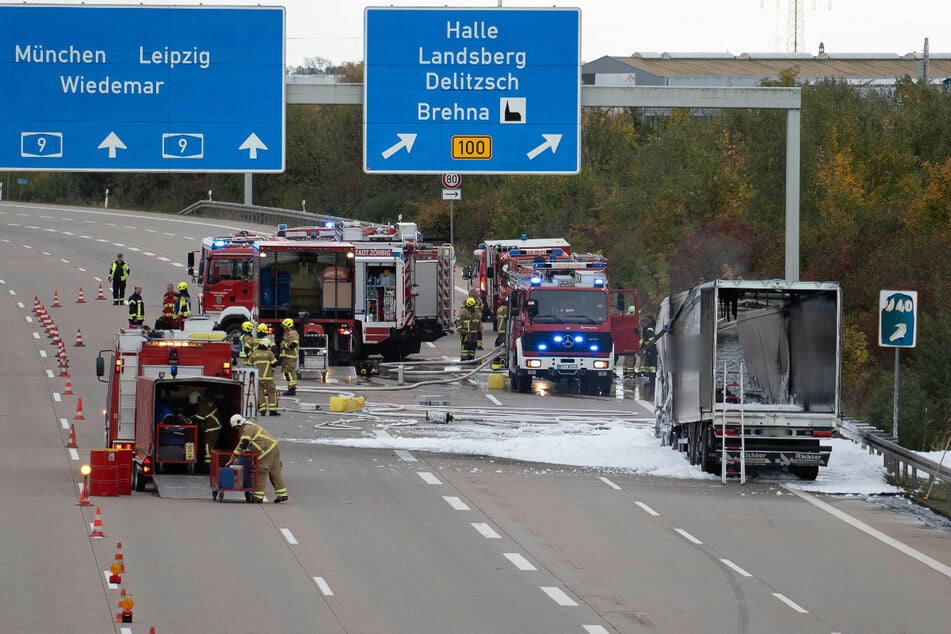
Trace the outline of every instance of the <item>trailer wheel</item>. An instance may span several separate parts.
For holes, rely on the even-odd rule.
[[[699,464],[699,442],[698,433],[699,425],[695,423],[691,423],[688,429],[688,452],[689,462],[691,465],[695,465]]]
[[[790,472],[803,480],[812,481],[817,479],[819,468],[818,464],[813,466],[793,466],[789,468]]]
[[[713,436],[713,427],[707,426],[702,433],[700,439],[700,463],[703,472],[714,474],[717,473],[714,457],[714,452],[715,442]]]

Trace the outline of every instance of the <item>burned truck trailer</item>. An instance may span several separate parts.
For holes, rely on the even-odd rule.
[[[705,472],[733,475],[770,468],[784,468],[803,479],[816,479],[820,466],[827,466],[832,447],[820,443],[832,436],[839,412],[841,341],[841,292],[838,283],[734,280],[716,280],[664,299],[657,319],[658,331],[652,344],[658,347],[655,394],[656,433],[663,443],[686,453],[691,464],[699,464]]]

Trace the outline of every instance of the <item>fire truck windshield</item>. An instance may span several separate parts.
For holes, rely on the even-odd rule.
[[[607,296],[603,290],[593,289],[589,290],[573,289],[569,290],[541,289],[532,289],[530,297],[537,302],[537,313],[533,318],[534,323],[561,323],[594,324],[604,323],[608,319]]]

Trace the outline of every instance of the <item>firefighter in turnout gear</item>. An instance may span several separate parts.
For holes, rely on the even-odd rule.
[[[248,365],[256,366],[258,373],[258,411],[260,415],[281,416],[277,410],[278,404],[278,397],[275,385],[274,369],[279,363],[271,350],[271,340],[267,337],[263,337],[258,343],[257,347],[248,358]]]
[[[296,395],[297,371],[299,356],[299,334],[294,328],[294,323],[292,319],[287,318],[282,321],[283,332],[280,345],[280,356],[282,371],[287,382],[287,390],[282,394],[290,396]]]
[[[279,447],[276,439],[259,425],[246,419],[238,413],[230,418],[230,424],[235,430],[239,438],[238,443],[228,464],[232,464],[244,453],[257,453],[258,476],[257,481],[257,489],[249,496],[248,501],[260,503],[264,501],[266,481],[269,478],[275,492],[275,503],[288,501],[288,492],[282,474],[282,464]]]
[[[258,347],[262,339],[268,337],[268,326],[264,323],[259,323],[256,328],[256,335],[252,339],[252,351]]]
[[[166,291],[163,296],[162,305],[162,317],[156,323],[156,329],[171,329],[174,324],[176,298],[173,284],[169,283]]]
[[[484,315],[484,304],[480,293],[474,288],[469,291],[469,298],[473,299],[475,302],[473,309],[479,321],[476,344],[477,349],[483,349],[483,339],[482,326],[481,326]]]
[[[129,296],[128,305],[128,319],[130,327],[142,327],[144,323],[144,302],[141,294],[142,290],[142,286],[135,286],[133,294]]]
[[[124,261],[122,253],[118,253],[115,261],[111,264],[108,279],[112,283],[113,301],[113,305],[123,305],[125,302],[125,295],[126,283],[129,278],[130,272],[129,264]]]
[[[254,341],[255,340],[254,333],[255,325],[250,321],[245,321],[242,325],[242,334],[240,340],[240,351],[239,356],[243,365],[248,365],[248,357],[254,349],[256,347]]]
[[[503,302],[496,311],[496,316],[497,336],[495,342],[496,347],[505,345],[506,341],[507,311],[507,305]],[[504,369],[507,365],[506,354],[504,349],[492,360],[491,369]]]
[[[222,428],[217,407],[213,399],[205,399],[199,391],[193,390],[188,397],[188,402],[196,408],[192,418],[201,430],[204,453],[203,460],[206,466],[210,466],[211,451],[217,447],[217,442]]]
[[[460,360],[465,361],[474,359],[478,338],[478,334],[481,330],[481,315],[477,311],[477,304],[476,299],[470,296],[465,301],[456,318],[456,327],[460,335],[461,343]]]
[[[190,304],[190,298],[186,281],[178,284],[178,291],[176,295],[176,299],[174,309],[174,323],[176,328],[184,330],[185,319],[191,315]]]

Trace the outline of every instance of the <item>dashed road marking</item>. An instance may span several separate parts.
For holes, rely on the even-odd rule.
[[[730,560],[721,558],[720,561],[725,565],[733,570],[742,576],[747,577],[752,577],[753,575],[740,567],[731,561]]]
[[[606,484],[611,488],[617,490],[621,490],[621,487],[607,478],[602,476],[602,477],[597,478]]]
[[[540,589],[559,605],[565,607],[574,607],[578,605],[575,601],[568,596],[564,591],[557,587],[550,587],[542,586]]]
[[[70,426],[69,421],[65,418],[61,418],[60,421],[61,425],[64,430],[69,430]]]
[[[395,450],[395,453],[401,460],[409,462],[415,462],[417,461],[416,457],[409,452],[405,450]]]
[[[69,448],[69,453],[71,460],[75,461],[79,461],[80,457],[77,449],[75,448]]]
[[[501,539],[501,536],[496,532],[486,523],[477,523],[475,522],[470,524],[484,537],[490,539]]]
[[[462,511],[466,511],[470,510],[470,507],[464,503],[461,499],[455,496],[443,496],[443,499],[455,510]]]
[[[295,545],[299,543],[296,538],[290,530],[286,528],[281,528],[280,531],[288,543],[292,545]]]
[[[536,571],[537,569],[534,565],[529,562],[525,557],[518,553],[502,553],[506,558],[521,571]]]
[[[784,595],[780,593],[772,593],[774,597],[775,597],[784,603],[797,612],[803,614],[809,614],[808,610],[800,606],[796,603]]]
[[[635,501],[635,504],[641,508],[650,515],[655,516],[659,516],[659,513],[646,504],[639,501]]]
[[[430,472],[417,472],[417,474],[422,480],[428,484],[435,485],[441,485],[442,483],[435,475]]]
[[[498,406],[502,406],[503,404],[500,400],[493,395],[488,393],[487,392],[486,397],[496,405]]]
[[[602,626],[598,625],[584,625],[582,626],[588,634],[608,634],[608,630]]]
[[[675,531],[689,541],[697,545],[702,545],[703,542],[698,539],[685,530],[684,529],[676,528]]]
[[[322,593],[326,596],[333,596],[333,592],[323,577],[316,576],[318,577],[312,577],[315,583]]]

